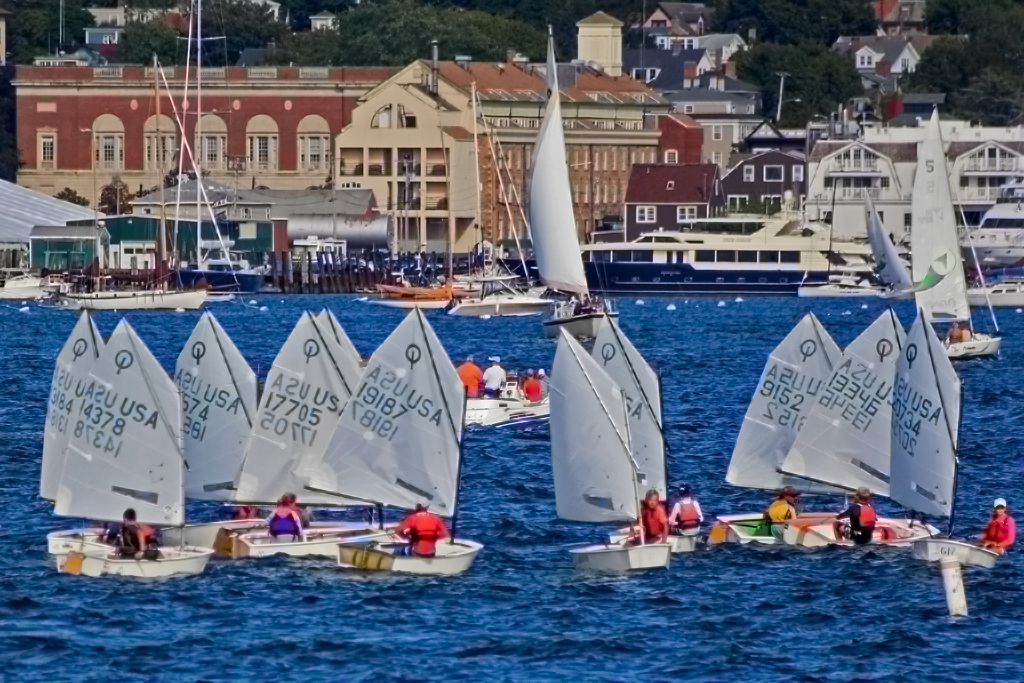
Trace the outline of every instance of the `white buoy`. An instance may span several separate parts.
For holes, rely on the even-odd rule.
[[[640,299],[639,299],[635,301],[635,305],[641,306],[645,304],[644,300]]]
[[[853,313],[849,310],[847,310],[843,312],[843,316],[850,315]]]
[[[735,300],[735,302],[739,303],[745,301],[741,298],[743,297],[736,297]]]
[[[175,309],[175,312],[179,313],[184,312],[185,312],[185,309],[180,307]]]
[[[27,305],[27,301],[22,301],[21,304],[22,306],[26,306]]]
[[[487,320],[491,319],[492,316],[488,315],[484,315],[479,317],[483,320]]]
[[[717,307],[723,307],[727,304],[723,301],[719,301],[717,305],[719,306]]]
[[[1024,309],[1018,308],[1017,308],[1015,312],[1019,314],[1023,312],[1024,312]]]
[[[673,304],[669,304],[666,308],[666,310],[670,311],[674,311],[676,310],[676,306]]]
[[[30,309],[30,307],[26,306],[24,306],[18,309],[21,312],[28,312]]]
[[[249,303],[251,305],[256,305],[257,303],[257,301],[255,300],[250,300]]]
[[[861,309],[868,309],[868,305],[866,304],[862,304]]]
[[[261,306],[259,309],[259,311],[264,312],[268,311],[268,307],[266,306]]]
[[[947,604],[949,616],[966,616],[968,611],[961,564],[958,560],[951,558],[941,560],[940,565]]]

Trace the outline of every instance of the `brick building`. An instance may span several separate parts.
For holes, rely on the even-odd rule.
[[[93,202],[103,186],[119,175],[132,192],[156,186],[165,173],[177,168],[182,144],[176,117],[181,117],[188,149],[198,146],[199,165],[212,179],[232,186],[302,189],[327,183],[332,173],[331,141],[349,121],[357,99],[389,76],[390,70],[375,68],[204,68],[200,139],[196,141],[196,101],[194,88],[184,100],[185,68],[164,68],[171,95],[161,87],[158,118],[153,69],[141,67],[25,67],[17,70],[18,145],[22,163],[18,183],[52,196],[67,186]],[[192,164],[188,153],[184,150],[186,169]]]

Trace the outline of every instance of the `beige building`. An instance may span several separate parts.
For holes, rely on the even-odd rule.
[[[350,123],[335,139],[337,182],[356,182],[373,190],[381,209],[393,212],[400,250],[443,251],[450,232],[456,251],[465,251],[482,238],[497,242],[513,236],[512,226],[525,237],[525,186],[534,144],[545,109],[545,65],[533,65],[515,55],[502,64],[471,62],[415,62],[361,98]],[[606,216],[620,216],[631,164],[654,162],[659,141],[658,118],[668,112],[668,104],[641,83],[576,64],[558,66],[570,176],[574,194],[578,231],[583,238]],[[472,97],[474,90],[480,95],[475,125]]]
[[[598,12],[576,23],[578,30],[578,59],[587,62],[592,62],[601,66],[609,76],[622,76],[623,59],[622,54],[622,22],[603,12]]]
[[[0,66],[6,65],[7,43],[6,37],[7,29],[7,21],[11,14],[10,12],[0,7]]]

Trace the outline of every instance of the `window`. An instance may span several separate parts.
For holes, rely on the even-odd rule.
[[[166,171],[170,169],[173,157],[173,151],[177,140],[173,134],[161,134],[153,133],[146,133],[145,138],[145,170],[149,171],[156,170]]]
[[[380,108],[374,115],[371,121],[371,128],[390,128],[392,124],[392,105],[386,105]]]
[[[758,252],[754,251],[741,251],[738,253],[738,257],[739,262],[752,263],[757,263],[757,257]]]
[[[755,167],[752,165],[745,165],[743,168],[743,182],[754,182],[755,178]]]
[[[611,251],[595,251],[590,251],[590,262],[611,262]]]
[[[795,182],[802,182],[804,179],[804,169],[803,165],[796,164],[792,166],[792,180]]]
[[[98,168],[106,170],[123,170],[123,134],[101,134],[96,136],[95,141],[95,161]]]
[[[673,180],[669,180],[666,184],[666,190],[673,190],[675,187],[675,181]]]
[[[666,150],[664,154],[664,163],[669,164],[674,164],[678,163],[678,152],[675,150]]]
[[[736,255],[736,251],[728,250],[718,250],[717,253],[717,262],[735,262],[737,258]]]
[[[910,66],[910,62],[908,58],[902,58],[901,61],[901,72],[906,73],[911,72]]]
[[[56,133],[40,133],[39,138],[39,148],[38,156],[39,162],[38,167],[41,169],[52,169],[56,168]]]
[[[226,152],[226,135],[202,135],[202,144],[203,164],[205,169],[210,170],[222,170],[225,168]]]
[[[249,150],[248,157],[249,169],[260,171],[277,170],[277,135],[248,135]]]
[[[329,137],[320,135],[299,135],[299,171],[326,171],[328,166]]]
[[[252,219],[252,212],[250,207],[242,207],[240,210],[240,214],[242,219]]]
[[[723,138],[723,127],[720,125],[712,125],[712,139],[715,141],[721,141]]]
[[[758,254],[758,261],[762,263],[779,263],[779,251],[759,251]]]
[[[879,187],[883,189],[888,189],[890,185],[890,178],[884,176],[879,179]]]
[[[796,251],[781,251],[780,254],[780,261],[783,263],[800,263],[800,252]]]
[[[912,226],[912,213],[904,213],[904,227],[908,229]]]
[[[715,262],[715,250],[698,250],[695,252],[696,256],[695,261],[698,262]]]
[[[636,206],[636,223],[654,223],[656,220],[656,207],[647,205],[645,206]]]
[[[694,105],[690,104],[685,104],[683,108],[684,115],[685,114],[693,114],[694,112]]]
[[[782,182],[784,178],[784,167],[781,165],[765,165],[763,171],[763,180],[766,182]]]
[[[717,151],[712,153],[712,162],[717,165],[722,165],[723,161],[722,162],[723,157],[722,152]]]
[[[693,220],[697,218],[697,206],[677,206],[677,222],[681,223],[688,220]]]
[[[730,211],[744,211],[749,203],[749,195],[728,195],[728,207]]]

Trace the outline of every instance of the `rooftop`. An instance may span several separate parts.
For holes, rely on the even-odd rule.
[[[76,220],[93,220],[95,215],[94,210],[51,197],[6,181],[0,181],[0,225],[0,242],[27,242],[32,228],[42,225],[50,226]]]
[[[717,165],[709,163],[701,164],[635,164],[632,168],[628,183],[625,201],[632,204],[640,203],[661,204],[697,204],[709,202],[714,195],[715,185],[719,178]]]

